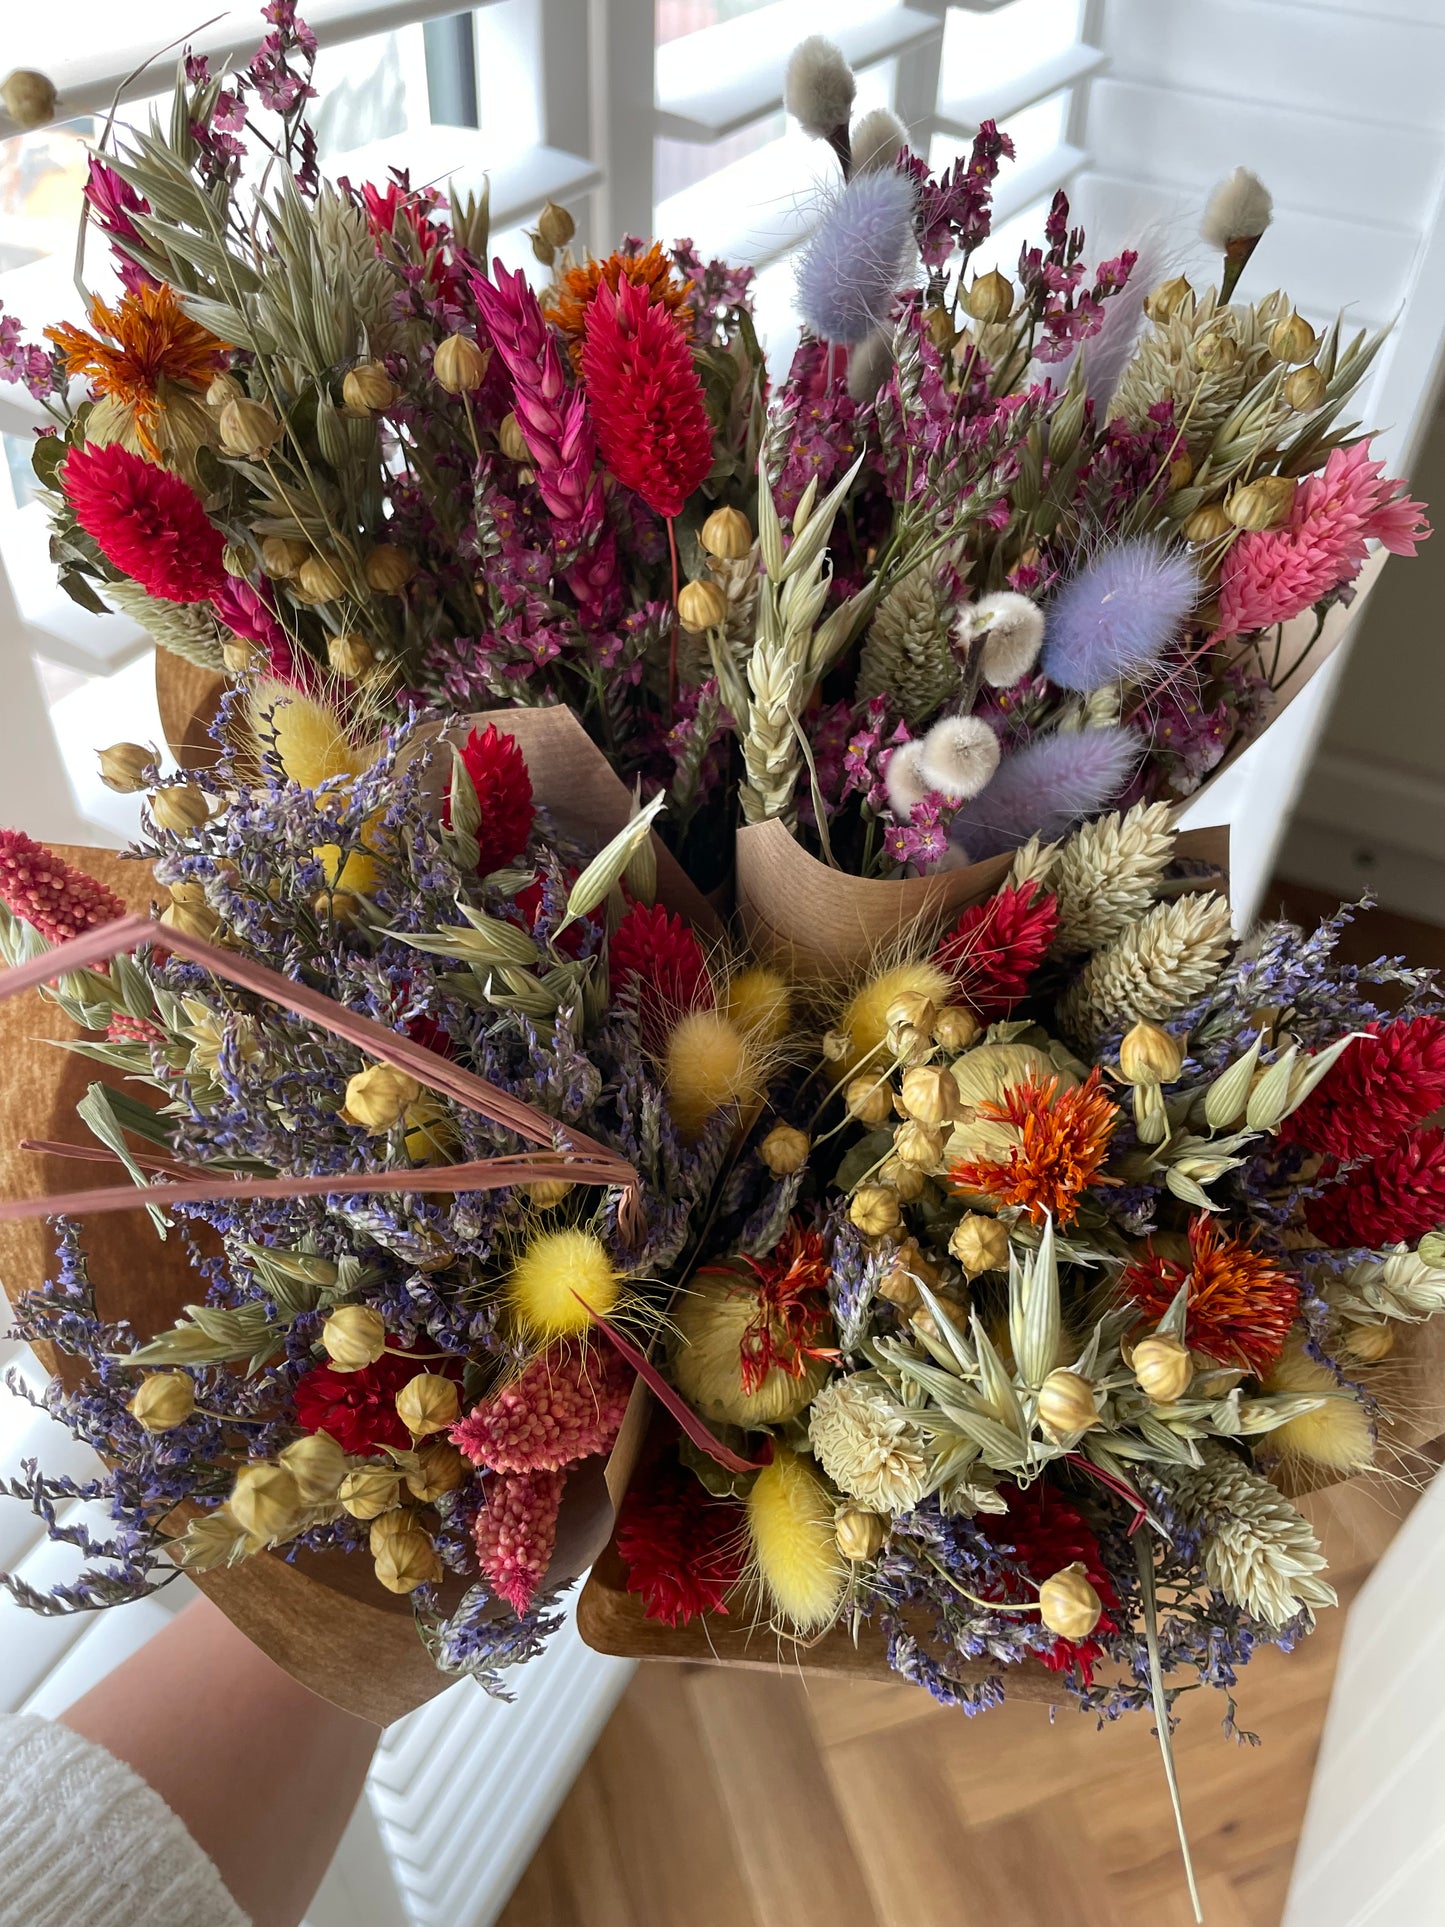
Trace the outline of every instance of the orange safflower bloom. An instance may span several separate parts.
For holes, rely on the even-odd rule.
[[[978,1120],[1012,1127],[1019,1135],[1006,1158],[959,1161],[950,1170],[950,1180],[957,1189],[985,1194],[1001,1205],[1021,1205],[1036,1225],[1051,1215],[1063,1227],[1075,1219],[1081,1196],[1091,1183],[1113,1182],[1098,1175],[1108,1153],[1120,1109],[1102,1091],[1100,1071],[1095,1066],[1082,1086],[1061,1090],[1058,1077],[1040,1081],[1031,1077],[1007,1089],[1000,1100],[978,1106]]]
[[[63,352],[67,374],[88,377],[99,399],[111,402],[146,458],[159,465],[164,459],[157,431],[167,404],[167,389],[179,390],[189,403],[205,390],[223,364],[229,346],[185,314],[170,286],[160,284],[125,293],[114,308],[95,300],[91,310],[92,333],[67,323],[44,330]],[[115,439],[131,439],[124,431]]]
[[[1146,1316],[1157,1321],[1169,1307],[1187,1277],[1189,1281],[1185,1336],[1187,1344],[1213,1359],[1261,1374],[1278,1359],[1297,1315],[1300,1292],[1295,1278],[1275,1259],[1221,1229],[1217,1220],[1200,1212],[1189,1227],[1190,1261],[1188,1265],[1159,1255],[1151,1248],[1124,1272],[1123,1289]]]
[[[648,290],[650,300],[663,306],[685,330],[690,330],[694,315],[686,300],[693,286],[692,281],[677,281],[673,274],[673,264],[659,242],[654,242],[643,255],[629,255],[618,251],[601,260],[589,259],[586,263],[565,273],[558,287],[556,305],[545,310],[548,319],[567,336],[572,361],[579,368],[588,310],[599,286],[604,283],[615,294],[622,279]]]

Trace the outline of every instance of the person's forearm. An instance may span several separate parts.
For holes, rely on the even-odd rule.
[[[215,1863],[236,1901],[260,1927],[296,1927],[322,1878],[362,1790],[379,1730],[316,1697],[285,1674],[203,1598],[181,1612],[166,1628],[61,1716],[63,1723],[126,1762],[160,1794]]]

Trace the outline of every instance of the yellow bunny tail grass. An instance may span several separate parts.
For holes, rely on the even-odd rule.
[[[1265,1383],[1266,1391],[1320,1397],[1323,1403],[1314,1410],[1287,1422],[1267,1435],[1267,1446],[1283,1460],[1301,1462],[1304,1467],[1322,1467],[1339,1473],[1361,1472],[1375,1463],[1376,1445],[1364,1407],[1335,1377],[1329,1369],[1309,1357],[1298,1343],[1289,1344]]]
[[[665,1082],[671,1114],[685,1142],[697,1139],[714,1113],[727,1104],[754,1101],[761,1093],[762,1084],[759,1057],[752,1040],[732,1018],[717,1010],[698,1010],[681,1016],[668,1038],[665,1061]]]
[[[812,1464],[781,1445],[775,1445],[773,1460],[758,1474],[747,1499],[748,1523],[759,1579],[776,1612],[797,1632],[807,1634],[823,1629],[835,1615],[846,1583],[846,1564],[837,1545],[834,1523],[834,1502]]]
[[[537,1233],[529,1240],[506,1282],[506,1295],[518,1327],[538,1344],[588,1331],[594,1313],[612,1318],[624,1284],[598,1237],[586,1230],[570,1229]]]
[[[360,775],[376,759],[377,745],[352,743],[338,711],[325,702],[277,682],[260,682],[251,698],[251,713],[256,734],[263,742],[272,741],[286,775],[310,790],[332,778]]]
[[[944,970],[924,959],[896,964],[872,973],[854,995],[842,1013],[838,1027],[850,1042],[847,1056],[833,1065],[837,1078],[851,1073],[862,1061],[884,1044],[888,1030],[888,1012],[901,996],[912,994],[924,996],[943,1006],[952,994],[952,980]]]
[[[764,1049],[774,1049],[786,1039],[792,1019],[792,999],[789,985],[782,975],[764,966],[752,966],[741,971],[728,981],[725,993],[725,1013],[744,1032]]]

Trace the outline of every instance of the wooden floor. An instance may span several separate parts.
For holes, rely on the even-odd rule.
[[[1185,1927],[1191,1917],[1156,1745],[1144,1717],[1101,1731],[1076,1713],[1019,1704],[971,1720],[940,1709],[913,1687],[658,1664],[642,1666],[501,1919],[504,1927]],[[1240,1677],[1240,1716],[1264,1741],[1255,1749],[1224,1738],[1213,1694],[1187,1702],[1175,1749],[1208,1927],[1278,1927],[1345,1617],[1330,1612],[1294,1655],[1262,1652]],[[1395,1532],[1407,1502],[1370,1480],[1311,1501],[1345,1605]]]

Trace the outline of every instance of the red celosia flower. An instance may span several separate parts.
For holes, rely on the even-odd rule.
[[[113,566],[154,597],[180,603],[203,602],[223,592],[227,579],[222,564],[223,536],[207,517],[199,499],[179,477],[114,443],[104,446],[87,445],[71,448],[61,468],[62,487],[81,527],[90,535]]]
[[[493,1472],[516,1473],[559,1470],[579,1460],[608,1450],[620,1428],[634,1381],[633,1371],[611,1346],[555,1346],[531,1361],[516,1379],[480,1403],[451,1429],[451,1441],[477,1464]]]
[[[1152,1248],[1122,1274],[1122,1289],[1152,1320],[1162,1318],[1187,1276],[1189,1280],[1185,1337],[1189,1345],[1212,1358],[1262,1374],[1278,1359],[1296,1317],[1300,1298],[1297,1282],[1281,1264],[1237,1237],[1223,1232],[1217,1220],[1201,1212],[1191,1221],[1189,1232],[1191,1260],[1188,1266],[1156,1254]]]
[[[666,307],[650,300],[648,289],[623,280],[614,292],[601,285],[588,307],[581,368],[602,461],[615,476],[660,515],[674,517],[713,467],[712,435],[701,386],[686,337]]]
[[[306,1432],[327,1431],[349,1455],[377,1455],[386,1445],[403,1450],[412,1443],[410,1433],[396,1411],[396,1395],[418,1372],[460,1377],[460,1361],[416,1358],[388,1350],[372,1364],[354,1372],[340,1372],[328,1363],[313,1367],[298,1380],[292,1392],[297,1421]]]
[[[1445,1102],[1445,1021],[1429,1014],[1368,1029],[1370,1034],[1353,1041],[1313,1093],[1286,1119],[1279,1138],[1341,1161],[1380,1155]]]
[[[482,817],[476,836],[481,854],[477,873],[484,875],[513,863],[527,847],[535,815],[532,786],[523,753],[514,738],[490,724],[482,734],[473,728],[461,750],[461,758],[476,790]],[[450,801],[444,807],[444,820],[450,825]]]
[[[715,999],[702,948],[691,928],[660,905],[652,906],[633,904],[619,924],[609,943],[609,968],[614,996],[636,982],[643,1037],[650,1049],[660,1048],[675,1018],[691,1010],[712,1008]]]
[[[100,882],[78,870],[20,830],[0,830],[0,901],[52,943],[61,943],[87,930],[125,916],[127,908],[121,899]]]
[[[496,1475],[486,1482],[485,1503],[475,1519],[473,1533],[480,1569],[494,1591],[520,1614],[527,1611],[543,1583],[555,1544],[557,1521],[566,1473],[559,1470]]]
[[[1077,1215],[1079,1199],[1097,1174],[1106,1157],[1120,1109],[1103,1094],[1100,1070],[1096,1065],[1083,1085],[1061,1091],[1057,1076],[1040,1083],[1031,1078],[1006,1089],[1000,1102],[979,1105],[977,1115],[981,1121],[1011,1125],[1019,1132],[1019,1143],[1010,1147],[1007,1158],[960,1161],[950,1171],[951,1180],[958,1189],[983,1193],[1004,1205],[1021,1205],[1036,1225],[1051,1214],[1060,1226],[1068,1226]]]
[[[733,1500],[714,1497],[675,1460],[663,1459],[634,1481],[624,1500],[616,1526],[616,1549],[627,1566],[627,1590],[642,1597],[646,1617],[676,1627],[703,1613],[727,1614],[726,1595],[741,1581],[747,1544],[743,1506]]]
[[[754,1278],[739,1282],[737,1290],[756,1299],[756,1309],[739,1340],[740,1382],[746,1395],[755,1395],[773,1368],[796,1378],[803,1377],[810,1359],[838,1357],[837,1349],[817,1343],[831,1325],[827,1288],[830,1272],[820,1233],[793,1220],[767,1258],[743,1257]],[[721,1267],[709,1267],[710,1275],[725,1275]]]
[[[986,1021],[1006,1015],[1027,993],[1029,978],[1040,965],[1054,937],[1058,916],[1056,899],[1030,884],[1004,888],[982,903],[965,910],[936,953],[936,962],[953,976],[963,999]]]
[[[1376,1249],[1396,1242],[1410,1241],[1445,1223],[1445,1135],[1438,1129],[1417,1129],[1406,1134],[1374,1161],[1360,1167],[1305,1205],[1306,1227],[1325,1244],[1338,1248],[1361,1247]]]
[[[1113,1614],[1120,1601],[1097,1539],[1082,1515],[1042,1478],[1025,1490],[1006,1484],[998,1488],[1009,1504],[1006,1515],[981,1515],[975,1523],[997,1548],[1008,1550],[1036,1589],[1072,1564],[1080,1562],[1104,1609],[1093,1633],[1081,1643],[1056,1636],[1051,1646],[1036,1655],[1048,1669],[1061,1672],[1075,1666],[1085,1686],[1091,1684],[1094,1668],[1103,1651],[1102,1639],[1118,1630]],[[1003,1591],[1001,1597],[1021,1604],[1030,1594],[1029,1587],[1020,1586]]]
[[[691,331],[694,316],[686,301],[693,283],[674,279],[672,262],[656,241],[644,254],[618,251],[600,261],[592,259],[564,273],[558,286],[556,305],[546,310],[546,315],[568,338],[569,352],[579,372],[589,310],[599,287],[604,285],[614,293],[623,280],[645,287],[652,302],[665,307],[684,331]]]

